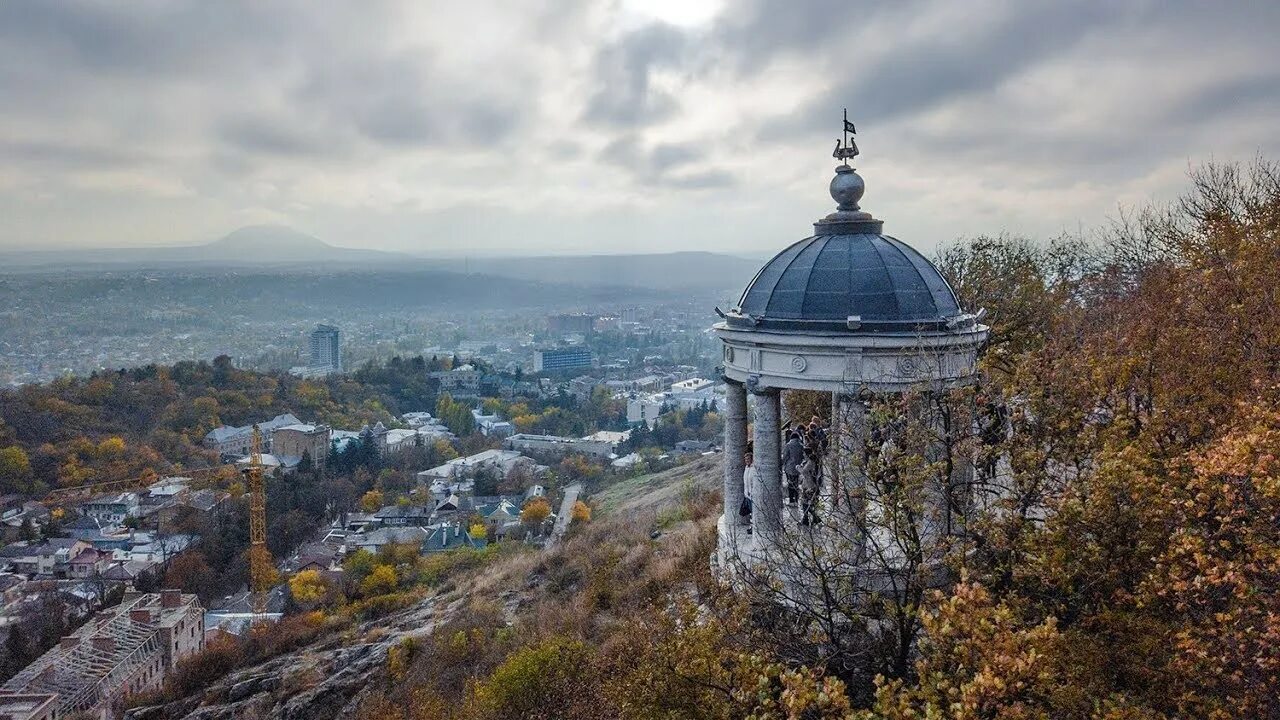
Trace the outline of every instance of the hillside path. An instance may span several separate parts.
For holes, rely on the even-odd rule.
[[[555,544],[566,532],[571,521],[571,516],[573,505],[577,500],[583,488],[582,483],[575,483],[565,488],[564,494],[548,546]]]

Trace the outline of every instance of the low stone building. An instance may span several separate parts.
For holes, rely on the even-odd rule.
[[[203,442],[205,447],[228,455],[246,455],[250,452],[253,424],[244,426],[222,426],[215,428],[205,435]],[[273,431],[278,428],[299,424],[303,422],[289,412],[258,424],[263,444],[262,451],[267,452],[273,451],[271,446]]]
[[[330,427],[323,425],[298,423],[277,428],[272,431],[271,453],[282,459],[300,459],[307,453],[315,465],[321,465],[327,457],[330,446]]]

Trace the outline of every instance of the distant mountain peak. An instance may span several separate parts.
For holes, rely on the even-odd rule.
[[[313,236],[284,225],[253,225],[242,227],[233,231],[225,236],[206,245],[209,249],[245,251],[260,253],[264,251],[310,251],[334,249],[334,247]]]

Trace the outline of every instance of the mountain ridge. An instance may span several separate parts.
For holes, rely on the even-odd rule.
[[[686,250],[669,253],[597,254],[465,258],[445,258],[388,251],[337,246],[285,225],[253,225],[240,228],[210,242],[198,245],[145,248],[113,248],[74,250],[0,251],[0,265],[10,272],[27,273],[86,270],[120,270],[143,269],[168,270],[225,268],[326,269],[357,269],[431,270],[466,275],[479,275],[581,286],[608,286],[671,290],[698,287],[716,289],[742,288],[762,264],[756,259],[698,250]]]

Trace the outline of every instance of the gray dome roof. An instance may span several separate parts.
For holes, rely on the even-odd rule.
[[[935,266],[917,251],[897,239],[879,233],[882,223],[871,219],[854,222],[820,222],[815,225],[815,235],[791,245],[768,262],[745,289],[735,313],[726,318],[731,326],[782,329],[813,330],[904,331],[946,328],[948,321],[962,314],[954,293]]]

